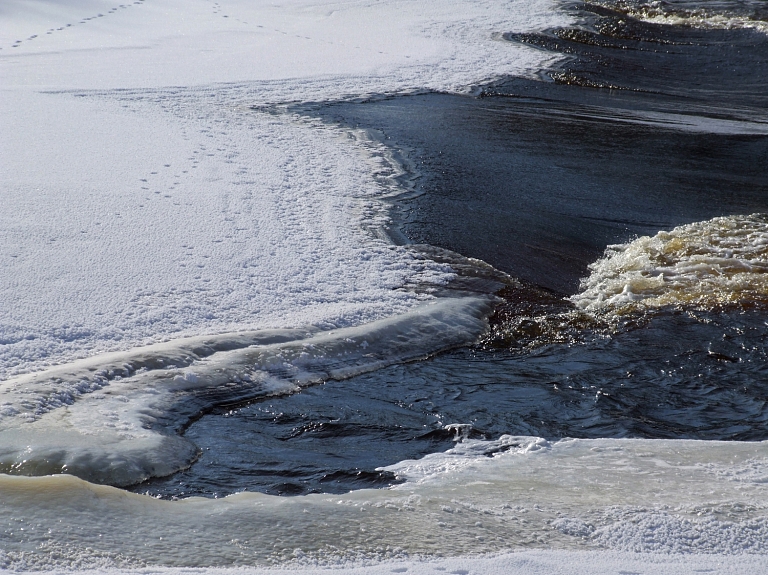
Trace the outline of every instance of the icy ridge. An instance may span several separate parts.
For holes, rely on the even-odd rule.
[[[301,387],[331,378],[340,379],[400,362],[422,358],[431,353],[471,342],[483,333],[494,298],[479,296],[436,300],[401,315],[360,326],[324,332],[302,332],[278,331],[193,338],[95,358],[2,382],[0,472],[33,475],[68,472],[93,482],[120,485],[136,484],[152,476],[164,476],[189,466],[197,458],[197,448],[190,442],[176,435],[191,417],[219,403],[248,400],[267,395],[293,392]]]

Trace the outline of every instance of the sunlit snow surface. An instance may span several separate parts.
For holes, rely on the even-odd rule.
[[[4,0],[0,6],[0,375],[0,451],[6,471],[66,471],[71,465],[82,476],[118,484],[183,465],[193,457],[181,437],[150,433],[155,422],[188,416],[207,399],[200,384],[224,378],[250,394],[288,391],[290,384],[361,371],[466,342],[482,331],[488,300],[481,297],[436,301],[431,290],[454,279],[454,271],[386,240],[387,200],[397,194],[397,167],[379,145],[358,134],[279,112],[282,103],[366,97],[433,89],[464,92],[497,75],[531,75],[551,58],[545,52],[503,41],[500,35],[560,25],[565,17],[549,1],[446,1],[270,2],[187,0],[140,0],[132,2]],[[541,439],[504,437],[494,442],[468,442],[447,453],[391,468],[408,481],[395,489],[287,499],[244,493],[220,500],[159,501],[63,475],[47,477],[0,476],[0,569],[59,569],[282,565],[306,567],[443,555],[460,557],[432,564],[392,563],[368,568],[374,572],[558,572],[566,563],[578,572],[636,571],[651,563],[659,573],[687,573],[723,567],[720,572],[755,572],[761,562],[746,554],[765,553],[766,449],[763,443],[598,440],[548,443]],[[464,555],[544,547],[560,550],[473,560]],[[698,554],[680,561],[677,552]]]
[[[429,88],[463,89],[497,74],[535,70],[545,55],[501,41],[495,34],[514,26],[523,28],[545,24],[549,3],[451,2],[433,6],[415,2],[276,3],[149,1],[121,5],[107,2],[4,2],[0,10],[2,159],[0,257],[2,261],[0,327],[0,378],[80,357],[178,337],[246,329],[308,325],[349,326],[407,310],[424,298],[396,289],[426,279],[439,283],[451,277],[448,268],[411,259],[407,252],[371,235],[370,228],[384,224],[380,200],[392,191],[373,176],[387,168],[371,148],[342,133],[250,109],[259,104]]]

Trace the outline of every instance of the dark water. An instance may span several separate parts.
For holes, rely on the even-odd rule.
[[[201,458],[190,470],[137,486],[134,490],[162,496],[223,495],[248,489],[280,494],[341,491],[389,485],[397,478],[375,468],[448,448],[463,437],[494,439],[505,433],[548,437],[623,437],[752,440],[768,438],[768,363],[765,356],[768,313],[749,306],[707,311],[673,309],[630,319],[609,330],[591,325],[564,324],[561,334],[544,333],[530,316],[556,318],[569,312],[562,296],[576,292],[580,279],[608,245],[714,216],[768,212],[768,36],[750,29],[718,30],[648,24],[630,16],[653,10],[686,15],[702,7],[759,19],[766,3],[626,2],[570,5],[582,18],[579,27],[525,35],[507,35],[507,39],[569,56],[539,80],[510,78],[488,86],[479,98],[437,94],[302,107],[302,111],[342,125],[368,129],[388,145],[407,154],[414,167],[408,175],[419,193],[393,207],[400,240],[436,246],[481,259],[528,283],[527,291],[509,290],[493,321],[494,335],[475,346],[343,381],[330,381],[289,397],[274,398],[244,406],[223,406],[192,424],[185,432],[202,450]]]
[[[459,437],[496,439],[504,433],[555,438],[639,437],[751,440],[768,439],[768,364],[766,356],[768,333],[764,311],[736,315],[672,313],[660,315],[647,326],[577,345],[547,345],[532,352],[516,353],[507,350],[461,349],[421,362],[401,365],[343,381],[330,381],[289,397],[275,398],[234,409],[222,408],[194,423],[185,434],[204,449],[200,460],[190,470],[139,486],[136,490],[165,496],[222,495],[244,490],[281,494],[347,491],[354,488],[387,486],[396,480],[391,474],[376,471],[377,467],[451,447]]]
[[[434,94],[359,104],[341,104],[321,110],[323,116],[350,125],[379,131],[387,143],[408,147],[418,170],[418,188],[424,194],[397,207],[401,229],[412,242],[436,245],[483,260],[512,275],[566,294],[575,292],[588,264],[601,255],[606,245],[716,216],[767,210],[768,121],[768,36],[751,30],[702,30],[646,24],[597,6],[583,5],[580,13],[595,31],[557,30],[538,35],[506,35],[512,39],[565,54],[571,58],[546,75],[551,81],[506,80],[486,88],[483,98]],[[634,40],[635,36],[653,39],[664,38],[673,44]],[[633,35],[606,22],[624,21]],[[596,89],[590,85],[619,85],[627,89]],[[760,129],[760,135],[744,133]]]

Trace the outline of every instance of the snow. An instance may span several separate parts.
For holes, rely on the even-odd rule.
[[[271,2],[188,0],[139,0],[124,4],[96,0],[58,1],[9,0],[0,5],[0,131],[3,135],[0,151],[0,260],[4,269],[0,284],[0,380],[85,357],[183,337],[246,330],[308,326],[346,327],[405,312],[430,297],[406,288],[425,281],[439,285],[453,277],[450,268],[416,258],[405,248],[394,246],[374,231],[387,223],[384,200],[394,192],[385,179],[398,169],[366,138],[289,115],[266,113],[254,105],[428,89],[468,90],[475,83],[505,72],[532,73],[547,55],[502,41],[498,33],[539,26],[558,18],[548,2],[380,2],[372,0],[329,3],[315,0]]]
[[[421,88],[465,87],[483,79],[508,72],[533,71],[546,55],[528,48],[510,46],[497,36],[504,32],[539,28],[566,21],[551,10],[551,2],[514,0],[505,2],[445,0],[436,4],[405,0],[381,2],[375,0],[330,2],[318,0],[283,0],[266,3],[241,0],[147,0],[124,3],[92,0],[52,1],[6,0],[1,9],[0,43],[6,85],[60,88],[138,88],[324,77],[325,90],[332,98],[335,85],[346,82],[380,93],[406,86]]]
[[[765,561],[768,535],[767,443],[630,439],[562,440],[550,443],[540,438],[504,436],[496,441],[466,440],[451,450],[388,467],[407,481],[388,489],[363,489],[344,494],[315,494],[286,497],[244,492],[219,499],[195,498],[167,501],[87,482],[67,474],[38,477],[0,476],[0,531],[4,536],[0,564],[9,570],[136,569],[148,566],[205,569],[216,567],[276,567],[314,571],[324,567],[366,567],[389,561],[392,568],[429,569],[436,565],[477,572],[497,572],[505,566],[535,573],[553,562],[585,574],[596,564],[606,572],[675,573],[727,565],[751,573],[746,567]],[[529,551],[537,551],[531,564],[523,559]],[[510,552],[495,564],[490,556]],[[107,455],[102,468],[113,463]],[[729,475],[731,469],[750,471]]]
[[[361,323],[407,310],[424,297],[395,290],[416,276],[439,283],[451,278],[451,269],[414,258],[406,250],[368,236],[357,222],[383,216],[371,201],[383,194],[372,178],[370,162],[362,160],[351,139],[252,113],[228,123],[209,112],[206,123],[174,121],[150,108],[115,112],[109,104],[47,94],[13,94],[12,105],[2,111],[7,129],[3,155],[7,160],[1,189],[0,248],[6,271],[0,278],[1,300],[14,303],[1,309],[0,378],[86,355],[204,333],[314,324],[332,327]],[[37,110],[28,116],[12,112],[30,105]]]
[[[294,575],[298,572],[308,575],[387,575],[402,573],[413,575],[433,575],[443,573],[458,575],[637,575],[649,573],[656,575],[697,575],[703,573],[716,573],[720,575],[743,575],[749,573],[761,573],[764,566],[764,556],[741,556],[725,558],[705,555],[678,555],[642,554],[611,552],[570,552],[537,550],[490,556],[451,558],[428,561],[385,561],[377,564],[307,568],[301,570],[268,568],[198,569],[180,568],[94,569],[89,572],[95,575]],[[50,572],[65,575],[68,571],[57,569]]]

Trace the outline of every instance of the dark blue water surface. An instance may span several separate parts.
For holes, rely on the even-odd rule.
[[[219,496],[247,489],[279,494],[330,492],[389,485],[398,479],[376,468],[446,448],[465,437],[494,439],[505,433],[548,437],[622,437],[757,440],[768,438],[768,363],[765,358],[768,312],[750,301],[722,310],[667,309],[607,326],[567,319],[572,312],[564,296],[577,292],[580,280],[607,245],[717,216],[768,211],[768,36],[752,29],[719,30],[650,24],[633,17],[653,10],[685,15],[702,8],[757,19],[765,17],[765,3],[742,1],[702,4],[681,2],[576,4],[566,7],[580,16],[580,26],[534,34],[506,34],[507,41],[524,43],[569,57],[537,80],[509,78],[491,84],[478,96],[427,94],[298,107],[298,111],[337,124],[367,130],[411,162],[405,177],[417,192],[393,205],[395,241],[436,246],[485,261],[525,283],[498,292],[503,299],[491,320],[491,333],[477,345],[341,381],[330,381],[292,395],[248,404],[220,406],[191,424],[184,433],[201,448],[200,460],[187,471],[137,486],[133,489],[164,497]]]

